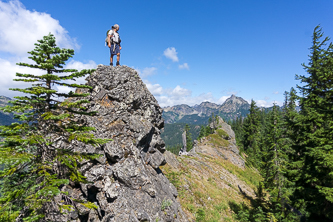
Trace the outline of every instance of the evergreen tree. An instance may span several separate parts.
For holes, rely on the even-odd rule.
[[[197,139],[198,141],[202,138],[206,136],[205,133],[205,128],[202,124],[201,126],[198,138]]]
[[[188,124],[186,124],[185,127],[185,129],[184,129],[186,133],[186,150],[189,151],[192,149],[193,145],[192,136],[190,132],[190,128]]]
[[[284,201],[288,198],[285,190],[286,182],[285,173],[288,160],[287,151],[289,147],[288,139],[284,137],[284,124],[281,111],[280,112],[279,107],[274,104],[272,111],[269,112],[269,118],[267,122],[267,133],[265,136],[265,143],[266,151],[263,158],[264,160],[263,171],[264,183],[265,187],[270,193],[270,201],[271,205],[270,210],[274,214],[276,218],[281,218],[285,215],[284,206]]]
[[[260,134],[261,126],[259,113],[259,109],[256,105],[255,101],[253,100],[252,99],[250,108],[250,112],[244,121],[244,139],[243,143],[244,145],[244,149],[248,156],[248,162],[250,162],[253,166],[258,167],[260,166],[261,159],[260,140]]]
[[[309,65],[302,64],[308,75],[296,75],[296,77],[302,84],[297,86],[301,93],[299,100],[301,109],[297,124],[299,128],[299,134],[294,146],[297,163],[300,168],[300,176],[296,178],[296,182],[295,199],[299,206],[304,206],[309,215],[309,221],[330,221],[333,217],[333,100],[333,87],[332,83],[333,75],[333,44],[331,43],[327,46],[329,40],[328,36],[322,40],[323,34],[321,29],[318,25],[314,30],[312,47],[310,48]]]
[[[95,145],[107,142],[107,140],[97,139],[90,132],[93,128],[74,120],[75,115],[93,115],[94,113],[87,112],[85,106],[87,93],[59,93],[54,87],[59,86],[86,89],[91,86],[69,83],[65,80],[72,80],[90,73],[94,70],[83,70],[79,72],[73,69],[63,69],[65,62],[74,55],[74,50],[68,49],[61,49],[57,47],[55,37],[50,34],[35,44],[35,49],[29,53],[33,64],[19,63],[17,65],[38,69],[44,71],[43,75],[22,74],[17,72],[15,81],[31,82],[33,86],[23,89],[18,88],[10,90],[21,92],[27,95],[16,97],[11,106],[3,108],[4,112],[14,113],[18,122],[0,128],[0,135],[4,140],[0,146],[0,164],[4,164],[5,169],[0,172],[1,186],[0,211],[0,221],[13,221],[18,217],[27,221],[39,221],[45,217],[45,207],[52,202],[57,195],[70,199],[60,190],[62,186],[71,182],[75,183],[86,182],[85,178],[79,171],[79,162],[85,159],[93,159],[98,156],[79,153],[74,151],[73,142]],[[69,210],[73,205],[67,202],[59,206],[60,210]],[[89,207],[93,207],[92,203],[81,203]],[[75,202],[75,199],[68,202]],[[59,143],[64,144],[59,147]]]
[[[302,163],[303,155],[300,155],[302,152],[299,145],[301,141],[299,136],[300,134],[299,114],[296,109],[297,98],[296,90],[293,88],[291,88],[290,92],[285,92],[285,100],[283,110],[283,114],[284,128],[285,126],[284,133],[286,141],[289,145],[289,147],[286,151],[286,155],[288,155],[288,162],[286,162],[286,171],[285,175],[287,179],[286,188],[289,188],[289,193],[293,193],[295,186],[294,182],[301,176],[300,171],[302,167]]]
[[[244,139],[243,119],[242,116],[238,116],[240,117],[236,117],[236,119],[230,122],[232,123],[228,124],[231,125],[232,128],[235,133],[236,141],[238,146],[241,151],[244,151],[244,147],[243,143]]]

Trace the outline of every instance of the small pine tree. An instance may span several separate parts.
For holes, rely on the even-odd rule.
[[[55,37],[50,33],[35,44],[35,49],[29,53],[34,64],[20,63],[16,65],[39,69],[45,72],[41,75],[23,74],[17,72],[15,81],[31,82],[33,86],[23,89],[18,88],[10,90],[23,92],[27,96],[17,96],[10,106],[3,108],[5,112],[14,113],[18,122],[0,128],[0,135],[4,140],[0,146],[0,164],[4,164],[5,169],[0,172],[1,185],[0,212],[0,221],[13,221],[18,217],[27,221],[38,221],[45,217],[45,206],[52,202],[57,195],[67,196],[61,192],[60,188],[71,181],[75,183],[86,182],[85,178],[79,171],[78,163],[84,159],[92,159],[98,156],[75,152],[72,145],[74,141],[96,146],[109,140],[98,139],[88,132],[94,129],[74,120],[75,115],[95,115],[86,111],[85,104],[89,102],[86,98],[87,93],[60,93],[54,87],[59,86],[86,89],[91,86],[66,83],[66,80],[72,80],[90,73],[94,70],[83,70],[79,72],[73,69],[63,69],[65,62],[74,55],[74,50],[68,49],[61,49],[57,47]],[[68,209],[73,206],[64,204],[57,206],[61,209]],[[59,143],[66,144],[59,147]]]
[[[205,128],[202,124],[201,126],[198,138],[197,137],[198,142],[201,138],[205,137]]]
[[[192,149],[193,145],[192,136],[190,132],[190,126],[187,124],[186,124],[184,129],[186,132],[186,150],[189,151]]]

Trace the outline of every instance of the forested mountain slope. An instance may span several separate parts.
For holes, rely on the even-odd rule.
[[[255,190],[262,176],[253,168],[245,165],[245,160],[239,153],[238,147],[236,146],[235,135],[230,126],[220,119],[220,123],[214,133],[202,138],[193,148],[188,155],[177,156],[167,151],[165,154],[167,165],[160,167],[170,181],[177,188],[179,200],[187,216],[190,221],[238,221],[235,216],[236,207],[243,203],[250,206],[250,201],[256,198]]]

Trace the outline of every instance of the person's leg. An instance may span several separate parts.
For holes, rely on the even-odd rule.
[[[120,62],[120,53],[118,53],[117,56],[117,66],[119,66],[120,65],[119,60]]]
[[[110,65],[113,66],[113,55],[111,53],[110,58]]]
[[[113,56],[112,51],[113,46],[111,43],[110,52],[110,66],[113,66],[113,58],[114,54]]]

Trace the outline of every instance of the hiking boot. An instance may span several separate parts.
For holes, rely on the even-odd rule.
[[[116,63],[116,66],[120,66],[120,64],[118,60]]]
[[[113,63],[110,63],[110,66],[113,66]]]

